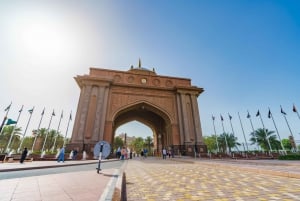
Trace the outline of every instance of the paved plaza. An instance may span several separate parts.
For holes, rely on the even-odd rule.
[[[258,162],[253,161],[249,162],[229,162],[214,160],[176,160],[154,160],[149,158],[144,160],[133,160],[129,161],[126,167],[127,187],[127,195],[128,201],[155,201],[164,200],[183,201],[194,200],[217,201],[269,201],[274,200],[287,201],[300,200],[300,162],[286,164],[272,161]],[[293,179],[291,176],[299,177]]]
[[[213,201],[289,201],[300,200],[300,161],[258,160],[216,160],[185,158],[177,158],[164,160],[160,158],[152,158],[150,157],[145,159],[135,158],[131,160],[124,160],[121,169],[106,169],[97,174],[95,170],[78,172],[73,172],[0,180],[0,201],[67,201],[111,201],[113,190],[120,182],[122,170],[126,175],[127,201],[161,201],[165,200],[178,201],[198,200]],[[5,174],[9,172],[31,169],[41,168],[88,164],[97,164],[97,160],[89,161],[66,161],[64,164],[51,161],[38,161],[28,162],[24,164],[14,163],[4,163],[0,164],[0,173]]]
[[[88,171],[81,171],[44,175],[0,180],[0,201],[104,201],[108,197],[112,197],[110,189],[113,189],[112,185],[113,180],[118,176],[118,169],[105,169],[101,171],[101,174],[97,174],[95,169]],[[10,173],[14,171],[24,171],[28,169],[55,168],[66,166],[80,165],[85,164],[94,164],[97,168],[97,161],[93,160],[87,160],[85,161],[67,161],[64,163],[58,163],[55,161],[41,161],[25,162],[23,165],[17,162],[13,163],[0,163],[0,173],[3,174]]]

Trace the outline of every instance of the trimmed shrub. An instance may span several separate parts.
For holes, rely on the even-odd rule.
[[[281,155],[277,158],[280,160],[300,160],[300,154],[290,154],[286,155]]]

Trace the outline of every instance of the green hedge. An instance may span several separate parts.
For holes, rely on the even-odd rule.
[[[300,154],[290,154],[286,155],[282,155],[277,158],[280,160],[300,160]]]

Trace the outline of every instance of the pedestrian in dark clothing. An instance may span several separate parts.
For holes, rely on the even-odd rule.
[[[78,152],[76,148],[75,150],[74,148],[73,153],[72,159],[75,160],[76,160],[76,159]]]
[[[23,163],[26,158],[27,154],[28,153],[27,148],[23,148],[25,149],[23,151],[20,159],[20,163]]]

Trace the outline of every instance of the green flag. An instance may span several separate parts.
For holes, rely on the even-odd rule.
[[[8,119],[6,125],[16,124],[18,122],[13,120],[11,120],[13,119]]]

